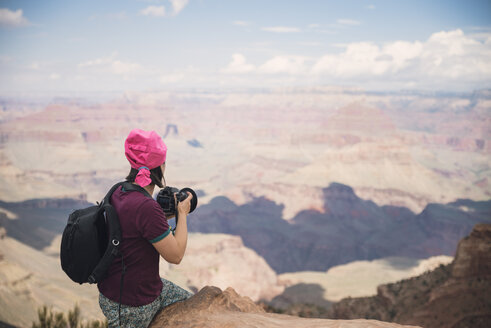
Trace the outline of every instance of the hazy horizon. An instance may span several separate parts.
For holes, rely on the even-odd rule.
[[[425,90],[432,91],[468,92],[491,88],[491,5],[488,1],[343,1],[266,1],[166,0],[88,1],[80,2],[50,1],[36,2],[19,0],[0,2],[0,97],[87,95],[121,94],[126,91],[146,92],[164,90],[237,90],[325,86],[355,87],[367,91]]]

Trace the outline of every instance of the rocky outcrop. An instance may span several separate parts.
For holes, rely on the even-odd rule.
[[[490,263],[491,237],[491,224],[477,224],[468,237],[464,238],[459,244],[453,264],[441,266],[432,272],[428,272],[420,276],[395,283],[379,286],[377,295],[373,297],[344,299],[330,308],[328,318],[366,318],[388,320],[404,324],[413,324],[425,327],[458,328],[466,327],[481,328],[488,327],[491,320],[491,269]]]
[[[219,288],[207,286],[198,293],[186,301],[173,304],[167,307],[158,314],[151,323],[150,328],[161,328],[165,327],[184,328],[192,327],[209,328],[268,328],[273,327],[310,328],[362,328],[388,328],[409,327],[396,324],[372,320],[342,320],[308,319],[290,316],[267,313],[250,299],[239,295],[230,287],[222,292]]]
[[[456,279],[462,279],[478,277],[486,277],[491,279],[491,225],[487,224],[477,224],[470,235],[461,240],[458,247],[452,270],[452,277]]]

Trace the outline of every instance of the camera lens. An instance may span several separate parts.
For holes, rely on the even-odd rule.
[[[190,188],[184,188],[180,190],[180,193],[184,193],[185,194],[185,198],[183,200],[188,197],[187,192],[191,193],[192,197],[191,202],[190,213],[194,211],[196,207],[198,202],[198,198],[194,190]]]

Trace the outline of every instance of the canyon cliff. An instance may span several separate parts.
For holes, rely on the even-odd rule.
[[[469,235],[460,241],[454,261],[450,264],[419,276],[398,282],[379,286],[376,296],[361,298],[347,298],[333,305],[328,312],[328,317],[332,318],[347,319],[361,318],[374,319],[438,328],[488,327],[491,320],[491,258],[491,224],[477,224]]]
[[[491,223],[491,201],[458,200],[447,204],[430,204],[418,215],[404,207],[378,205],[372,201],[359,197],[350,186],[333,183],[323,189],[323,207],[316,210],[304,210],[288,221],[283,218],[283,206],[263,197],[255,198],[241,206],[225,197],[216,197],[207,204],[201,205],[188,217],[188,231],[210,234],[217,233],[240,236],[245,247],[252,249],[277,273],[304,271],[324,271],[334,266],[360,260],[369,260],[397,256],[420,259],[441,255],[453,256],[459,240],[469,233],[476,223]],[[0,225],[5,227],[8,235],[38,249],[48,247],[55,236],[62,232],[69,213],[73,210],[88,205],[85,200],[60,199],[56,200],[40,199],[14,203],[0,202],[0,206],[18,219],[10,219],[6,216],[0,216]]]
[[[459,240],[469,233],[476,223],[491,222],[491,201],[476,202],[468,200],[460,200],[446,204],[430,204],[418,215],[404,207],[390,206],[380,206],[372,201],[358,197],[351,187],[336,182],[323,189],[323,205],[320,209],[302,211],[289,221],[284,220],[282,214],[283,206],[263,197],[254,199],[246,204],[238,205],[224,197],[216,197],[208,204],[203,205],[188,221],[190,231],[206,233],[223,233],[241,236],[245,246],[254,249],[278,273],[301,271],[324,271],[333,266],[359,260],[369,260],[393,256],[400,256],[412,258],[425,258],[438,255],[453,255]]]

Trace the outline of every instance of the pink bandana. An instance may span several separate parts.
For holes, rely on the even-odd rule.
[[[132,168],[136,169],[139,171],[136,177],[135,182],[143,188],[151,183],[150,170],[159,166],[165,162],[166,158],[167,147],[160,136],[154,131],[145,131],[138,129],[134,129],[129,134],[125,142],[125,154]]]

